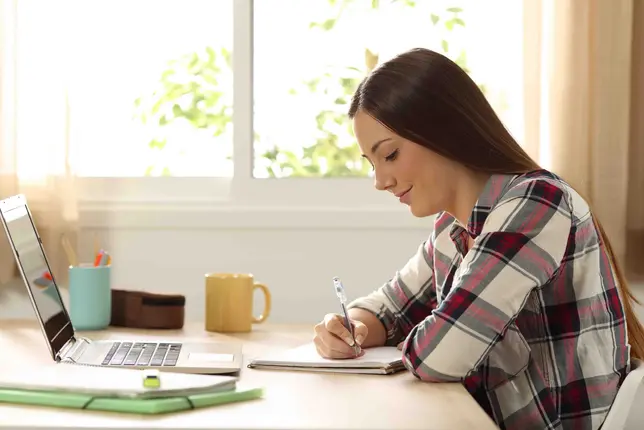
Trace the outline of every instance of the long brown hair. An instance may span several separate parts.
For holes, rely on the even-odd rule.
[[[478,86],[463,69],[445,56],[427,49],[417,48],[405,52],[379,65],[360,83],[351,101],[349,115],[352,119],[361,109],[398,135],[477,171],[493,174],[519,174],[542,169],[516,141],[505,127]],[[624,308],[632,357],[644,359],[644,329],[634,313],[631,301],[639,303],[630,290],[607,236],[595,215],[595,224],[613,267]]]

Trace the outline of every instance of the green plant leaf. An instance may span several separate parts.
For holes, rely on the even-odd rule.
[[[161,150],[165,147],[167,143],[167,139],[160,139],[162,140],[156,139],[152,139],[148,144],[149,148],[152,149],[156,149]]]
[[[439,16],[435,14],[431,14],[431,20],[433,25],[435,25],[439,22],[440,18]]]
[[[227,66],[232,69],[232,57],[231,52],[224,48],[221,49],[221,54],[223,57]]]
[[[460,18],[453,18],[452,20],[454,23],[462,26],[465,27],[465,22]]]
[[[316,22],[312,22],[309,26],[309,28],[314,28],[319,27],[326,31],[328,31],[332,29],[335,25],[337,20],[336,18],[330,18],[320,23]]]
[[[463,11],[463,9],[459,7],[451,7],[446,9],[448,10],[446,11],[454,13],[458,13]]]
[[[447,53],[448,51],[448,41],[443,39],[441,42],[441,46],[444,52]]]
[[[454,62],[462,68],[468,67],[467,66],[467,59],[466,52],[463,50],[462,50],[459,55],[454,61]]]
[[[175,118],[180,117],[182,116],[183,112],[181,108],[178,104],[175,103],[172,108],[172,112]],[[186,116],[188,116],[187,114]]]

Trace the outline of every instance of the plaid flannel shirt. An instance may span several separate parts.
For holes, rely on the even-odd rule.
[[[624,312],[606,251],[585,201],[561,179],[546,170],[519,175],[492,175],[474,208],[466,229],[447,213],[438,214],[431,236],[408,262],[391,280],[368,296],[356,300],[349,305],[371,311],[380,319],[387,331],[387,345],[394,345],[404,340],[403,359],[406,368],[420,380],[435,382],[461,382],[501,429],[596,429],[600,427],[630,366],[630,356]],[[466,251],[468,235],[474,239],[472,250]]]

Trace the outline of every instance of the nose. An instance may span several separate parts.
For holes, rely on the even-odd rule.
[[[380,172],[376,169],[374,173],[374,185],[376,189],[381,191],[391,189],[395,184],[394,178],[389,175],[385,175],[384,173]]]

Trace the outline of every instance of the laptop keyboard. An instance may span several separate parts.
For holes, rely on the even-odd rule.
[[[182,344],[178,343],[147,343],[139,342],[135,343],[129,342],[114,342],[109,351],[104,358],[102,365],[147,366],[175,366],[181,350]]]

